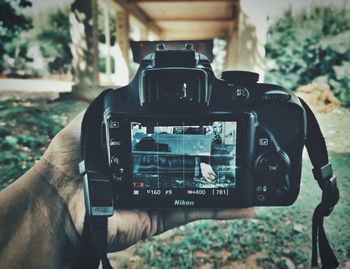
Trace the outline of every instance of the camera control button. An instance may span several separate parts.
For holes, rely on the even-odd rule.
[[[124,167],[118,166],[114,167],[113,168],[113,172],[112,177],[114,181],[119,182],[123,181],[123,177],[125,173],[125,171]]]
[[[281,197],[283,193],[283,189],[279,188],[277,188],[276,191],[276,195],[277,197]]]
[[[266,199],[265,195],[259,194],[257,196],[257,200],[262,202],[266,200]]]
[[[256,188],[256,192],[260,193],[261,192],[265,192],[266,194],[267,190],[267,186],[265,185],[258,185]]]
[[[290,100],[291,99],[291,95],[285,92],[279,91],[269,91],[271,92],[266,92],[262,97],[264,101],[269,102],[286,102]]]
[[[259,146],[267,147],[272,142],[270,142],[268,137],[263,137],[259,138],[258,142]]]
[[[274,141],[273,136],[266,128],[260,125],[259,125],[256,130],[255,146],[258,154],[263,154],[267,152],[275,152],[276,150],[276,145]]]
[[[117,173],[113,173],[115,174],[112,174],[112,177],[114,181],[119,182],[123,181],[123,177]]]
[[[115,156],[112,156],[110,160],[111,164],[115,164],[119,165],[120,163],[119,157]]]
[[[234,100],[241,101],[247,101],[245,100],[249,99],[249,92],[246,87],[240,86],[235,86],[233,89],[232,93],[232,97]]]
[[[258,160],[257,165],[257,172],[262,176],[268,178],[273,178],[280,177],[286,174],[287,172],[288,165],[286,159],[281,154],[277,153],[271,153],[273,154],[268,154],[263,156]]]
[[[119,121],[111,120],[109,122],[109,127],[113,129],[116,129],[120,127],[120,125]]]
[[[110,141],[110,146],[117,146],[118,147],[122,145],[120,144],[122,144],[120,140],[118,140],[111,138]]]

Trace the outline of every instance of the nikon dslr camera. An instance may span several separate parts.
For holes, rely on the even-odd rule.
[[[207,57],[194,51],[192,46],[188,45],[182,50],[168,50],[160,44],[156,51],[143,59],[135,77],[130,84],[122,88],[105,90],[91,103],[83,118],[81,132],[81,161],[78,166],[83,179],[86,213],[82,238],[91,245],[85,249],[98,249],[98,257],[107,269],[109,263],[106,255],[107,235],[107,217],[112,216],[116,210],[127,208],[242,208],[250,206],[284,206],[292,204],[297,198],[300,185],[303,147],[306,146],[313,168],[313,175],[322,191],[322,197],[313,214],[312,227],[312,266],[317,268],[317,245],[320,250],[322,268],[335,268],[340,264],[330,246],[323,227],[323,218],[329,216],[339,199],[339,192],[327,151],[326,144],[316,118],[307,104],[289,91],[278,85],[258,83],[258,74],[240,71],[224,71],[221,79],[215,78]]]
[[[305,142],[306,128],[305,111],[299,100],[293,93],[278,85],[258,83],[259,77],[257,73],[238,71],[224,71],[221,79],[215,77],[208,59],[203,55],[195,52],[189,44],[182,50],[168,50],[160,44],[156,51],[143,59],[134,79],[129,85],[109,92],[105,95],[103,107],[102,146],[106,156],[106,168],[112,180],[113,199],[118,208],[167,208],[182,207],[205,208],[230,208],[237,207],[290,205],[296,200],[300,185],[302,158],[302,150]]]

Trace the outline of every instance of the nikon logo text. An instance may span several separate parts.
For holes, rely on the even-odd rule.
[[[192,206],[196,203],[194,201],[184,200],[175,200],[174,203],[174,205],[183,206]]]

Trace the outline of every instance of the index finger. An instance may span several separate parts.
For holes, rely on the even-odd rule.
[[[240,209],[191,209],[171,210],[167,210],[163,215],[163,231],[169,230],[169,229],[183,225],[196,220],[210,219],[221,220],[226,220],[252,217],[254,214],[254,208],[244,208]]]

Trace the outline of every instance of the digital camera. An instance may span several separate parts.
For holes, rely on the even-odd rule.
[[[104,98],[104,111],[102,131],[103,147],[108,157],[108,167],[112,180],[114,205],[120,208],[174,208],[178,207],[205,208],[227,208],[257,206],[273,206],[290,205],[297,199],[300,185],[303,147],[305,143],[306,129],[306,120],[305,111],[298,98],[290,91],[278,85],[258,83],[259,75],[255,73],[242,71],[224,71],[221,79],[215,77],[208,59],[188,45],[182,50],[167,50],[163,45],[159,45],[156,51],[143,59],[133,80],[129,85],[109,92]]]

